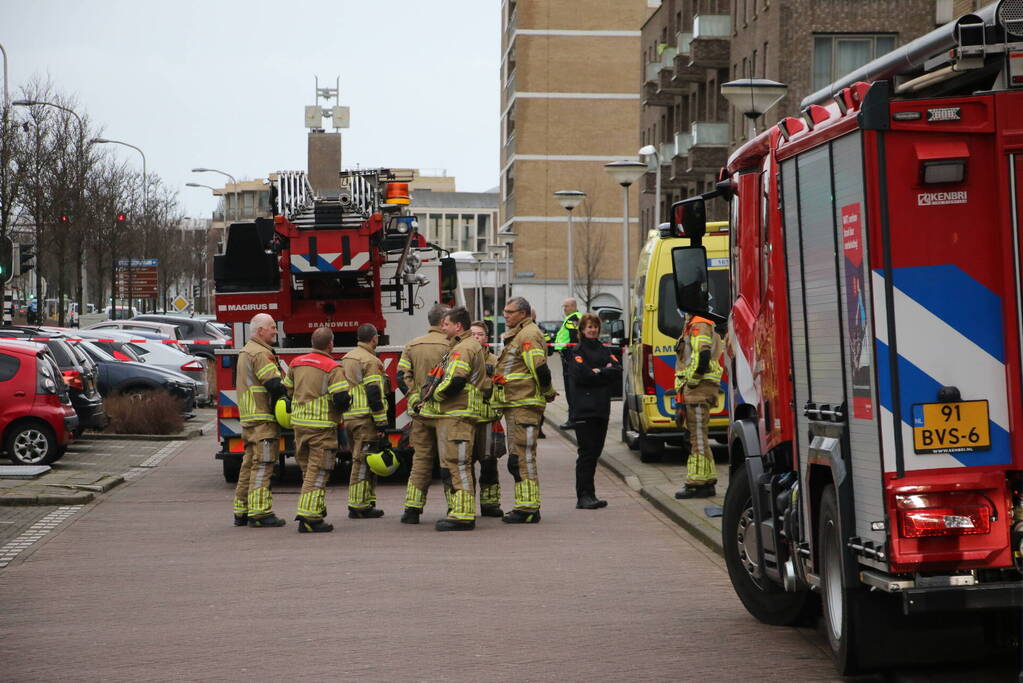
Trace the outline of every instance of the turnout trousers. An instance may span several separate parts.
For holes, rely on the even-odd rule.
[[[409,443],[414,451],[406,490],[405,507],[421,510],[424,508],[433,473],[433,465],[438,454],[437,419],[412,417],[409,433]]]
[[[504,408],[509,453],[508,468],[515,481],[515,509],[527,512],[537,512],[540,507],[540,495],[537,456],[537,442],[545,408],[537,406]]]
[[[713,455],[709,442],[709,414],[717,400],[718,386],[704,382],[693,388],[687,387],[684,392],[684,400],[686,415],[686,425],[690,435],[691,449],[686,465],[685,484],[697,486],[716,484],[717,478]]]
[[[322,519],[326,515],[325,494],[325,486],[335,465],[338,445],[336,428],[315,428],[295,426],[295,458],[303,474],[303,482],[297,506],[297,515],[312,520]]]
[[[363,510],[373,507],[376,501],[375,489],[376,477],[366,463],[366,456],[370,447],[377,437],[378,429],[371,417],[359,418],[346,421],[347,428],[350,434],[350,442],[352,446],[352,465],[348,490],[348,507],[357,510]]]
[[[437,418],[436,429],[442,467],[447,470],[450,479],[451,491],[448,518],[461,521],[471,521],[475,519],[475,486],[473,466],[473,444],[476,422],[463,418],[445,418]]]
[[[234,515],[247,515],[251,518],[259,518],[272,514],[271,475],[278,459],[279,443],[279,430],[276,423],[265,422],[242,427],[242,437],[245,449],[234,496]]]

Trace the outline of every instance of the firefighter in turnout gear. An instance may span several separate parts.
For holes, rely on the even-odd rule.
[[[685,420],[691,443],[691,447],[686,466],[686,476],[683,488],[674,495],[680,499],[710,497],[715,495],[716,471],[713,455],[709,442],[709,416],[718,399],[722,370],[720,362],[723,346],[722,337],[715,331],[713,322],[705,318],[689,315],[683,332],[676,345],[676,378],[675,382],[676,398],[683,397],[680,408],[685,411]]]
[[[397,379],[398,387],[406,397],[411,416],[409,442],[413,450],[413,457],[406,491],[405,506],[401,522],[408,524],[417,524],[426,502],[427,493],[431,483],[434,461],[437,457],[436,415],[432,415],[433,402],[425,402],[421,399],[424,391],[432,392],[437,377],[450,348],[450,341],[440,326],[444,315],[448,312],[449,307],[438,303],[428,312],[427,319],[430,326],[427,333],[410,341],[405,347],[398,364]]]
[[[474,459],[480,466],[478,481],[480,493],[480,516],[503,517],[501,506],[501,491],[498,474],[498,458],[505,453],[504,433],[500,429],[501,411],[494,407],[490,399],[485,397],[481,414],[477,420],[474,445]],[[492,380],[498,359],[489,349],[487,329],[484,321],[472,322],[470,331],[484,349],[487,375]]]
[[[296,520],[302,533],[330,532],[334,526],[326,522],[325,485],[335,464],[338,446],[337,429],[342,414],[350,405],[349,385],[339,364],[331,355],[333,348],[333,333],[329,328],[319,327],[311,336],[312,352],[298,357],[292,362],[284,383],[292,402],[291,418],[295,440],[295,458],[303,474],[303,483],[298,502]]]
[[[432,397],[436,412],[441,416],[436,419],[437,442],[442,465],[449,473],[452,488],[448,516],[437,521],[435,528],[440,531],[470,530],[475,528],[475,487],[473,467],[473,443],[477,422],[483,411],[484,394],[489,394],[492,387],[485,368],[486,358],[484,350],[469,330],[471,320],[467,309],[459,306],[447,311],[442,321],[442,328],[452,344],[445,365]]]
[[[348,352],[341,361],[344,375],[350,386],[351,404],[344,414],[344,418],[352,446],[352,466],[348,491],[349,518],[377,518],[383,516],[383,511],[376,508],[376,497],[375,493],[376,475],[371,472],[365,460],[367,454],[378,438],[384,438],[383,430],[387,425],[387,382],[382,363],[374,353],[379,341],[378,331],[372,324],[364,323],[356,330],[357,347]]]
[[[544,338],[541,330],[532,319],[530,303],[521,297],[513,297],[507,302],[504,313],[508,330],[503,334],[504,344],[494,376],[494,407],[503,409],[509,446],[508,468],[515,480],[515,508],[503,517],[505,523],[536,523],[540,521],[540,496],[537,457],[537,442],[546,404],[556,398],[557,393],[552,385]]]
[[[273,414],[272,407],[277,398],[284,394],[281,369],[271,344],[277,336],[276,323],[270,315],[261,313],[254,316],[250,323],[250,337],[238,356],[236,372],[238,405],[244,448],[244,455],[234,496],[234,522],[235,526],[270,527],[284,526],[285,522],[274,515],[272,509],[271,476],[278,457],[280,428]]]

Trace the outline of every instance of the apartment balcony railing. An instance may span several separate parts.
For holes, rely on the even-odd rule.
[[[675,95],[663,90],[661,86],[660,79],[656,80],[658,81],[645,83],[642,90],[642,97],[641,101],[644,106],[670,106],[675,103]]]
[[[661,69],[674,70],[674,59],[678,52],[677,48],[673,47],[666,47],[661,54]]]
[[[676,35],[676,49],[678,55],[688,55],[690,51],[690,45],[694,35],[690,32],[678,32]]]
[[[722,145],[727,146],[729,143],[729,123],[723,122],[698,121],[691,124],[691,138],[693,146],[706,145]]]
[[[665,165],[670,164],[671,159],[675,154],[675,150],[676,146],[674,142],[662,143],[658,144],[658,153],[661,165]]]
[[[718,15],[695,15],[693,22],[693,30],[692,39],[697,40],[707,38],[730,38],[732,33],[731,18],[728,14]]]
[[[513,71],[511,75],[508,79],[503,92],[503,104],[506,105],[510,101],[516,90],[517,71]]]
[[[708,173],[717,172],[727,161],[729,137],[729,124],[725,122],[698,121],[691,124],[692,145],[688,153],[688,171],[695,173]]]
[[[676,132],[674,138],[674,152],[673,157],[685,157],[693,143],[692,140],[692,136],[690,132]]]
[[[645,81],[655,83],[659,82],[659,76],[661,68],[661,61],[654,61],[646,64],[645,71]]]

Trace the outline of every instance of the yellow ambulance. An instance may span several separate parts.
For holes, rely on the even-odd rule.
[[[675,344],[683,329],[683,319],[676,306],[671,251],[673,247],[689,245],[690,239],[683,237],[662,237],[658,231],[652,231],[640,255],[633,292],[633,301],[636,308],[630,341],[626,394],[623,404],[622,438],[631,448],[639,450],[642,462],[654,462],[661,458],[666,444],[682,446],[685,439],[676,422],[677,407],[673,393],[676,361]],[[710,292],[712,297],[721,301],[730,301],[729,280],[729,239],[727,222],[708,222],[703,244],[707,249]],[[711,417],[710,428],[712,436],[725,434],[728,428],[727,399],[727,375],[722,380],[722,393]]]

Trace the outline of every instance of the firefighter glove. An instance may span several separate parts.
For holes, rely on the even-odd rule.
[[[700,350],[698,363],[695,374],[702,375],[709,371],[710,367],[710,363],[711,351],[708,349]]]
[[[337,409],[343,413],[350,407],[351,401],[350,392],[343,391],[332,394],[332,402]]]

